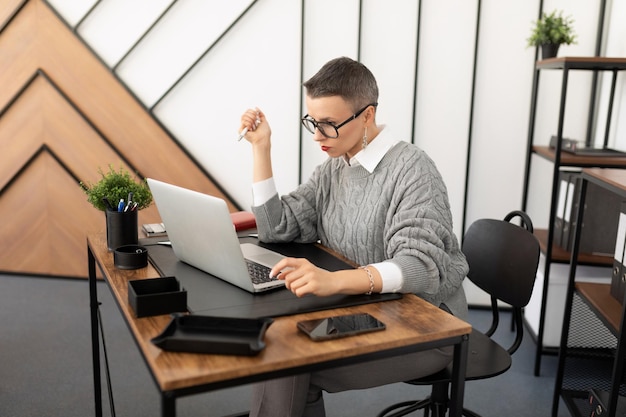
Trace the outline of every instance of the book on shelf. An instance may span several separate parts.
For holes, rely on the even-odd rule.
[[[579,252],[601,256],[613,256],[620,206],[622,200],[618,195],[592,182],[587,182],[583,221],[580,227],[580,241]],[[582,182],[580,172],[574,171],[560,171],[557,194],[557,209],[553,226],[554,244],[570,252],[573,246],[574,230],[578,227],[577,223],[578,206],[580,198],[580,190]]]
[[[585,200],[583,223],[581,227],[580,247],[579,248],[580,252],[604,256],[613,256],[621,207],[622,199],[619,195],[611,191],[592,182],[588,182]]]
[[[589,391],[589,401],[590,417],[609,417],[608,407],[610,395],[608,391],[592,388]],[[626,416],[626,399],[624,396],[618,395],[616,412],[614,416]]]
[[[613,266],[611,280],[610,294],[621,303],[623,303],[624,297],[624,293],[626,289],[626,284],[624,277],[626,270],[624,267],[624,256],[626,248],[626,204],[624,201],[621,205],[621,210],[617,230],[614,253]]]
[[[572,235],[571,231],[575,221],[575,205],[578,199],[577,196],[578,187],[577,180],[578,176],[577,173],[562,170],[559,174],[559,185],[558,193],[557,210],[554,227],[554,242],[559,246],[567,250],[570,248],[570,239]]]

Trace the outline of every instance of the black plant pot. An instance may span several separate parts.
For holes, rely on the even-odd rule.
[[[556,57],[560,46],[560,44],[542,44],[541,47],[542,59],[547,59]]]
[[[122,212],[106,210],[106,222],[107,244],[109,251],[113,251],[121,246],[128,245],[134,245],[138,244],[138,210]]]

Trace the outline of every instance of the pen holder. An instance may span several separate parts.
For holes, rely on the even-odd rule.
[[[134,245],[138,244],[138,210],[121,212],[106,210],[106,222],[107,244],[109,251],[113,251],[119,247],[125,245],[134,244]]]

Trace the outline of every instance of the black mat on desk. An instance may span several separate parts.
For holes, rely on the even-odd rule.
[[[342,295],[326,297],[307,296],[299,298],[286,289],[279,289],[259,294],[252,294],[178,260],[171,248],[167,246],[150,244],[148,248],[150,261],[162,276],[175,276],[187,291],[189,311],[196,314],[225,317],[253,318],[282,316],[342,307],[346,307],[401,298],[402,294]],[[262,245],[288,256],[305,257],[319,267],[333,271],[353,268],[315,245],[291,244],[280,244]],[[253,243],[257,243],[256,239],[249,239]]]

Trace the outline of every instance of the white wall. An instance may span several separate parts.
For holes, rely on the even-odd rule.
[[[620,0],[611,0],[611,12],[608,16],[607,21],[608,30],[603,55],[615,57],[626,57],[626,25],[623,24],[626,17],[626,1]],[[614,105],[609,138],[609,143],[615,144],[615,148],[626,152],[626,77],[622,76],[618,80],[615,93],[616,98]],[[601,95],[599,101],[599,123],[605,123],[607,110],[610,85],[610,76],[604,76],[603,81]],[[598,137],[597,141],[602,142],[605,131],[603,127],[596,132]]]
[[[399,138],[422,146],[437,163],[448,186],[457,235],[461,235],[464,210],[467,225],[479,217],[500,217],[521,206],[530,101],[535,51],[525,47],[531,24],[538,16],[539,1],[505,0],[362,0],[188,0],[176,2],[161,0],[108,0],[89,11],[96,1],[50,0],[51,4],[118,75],[154,115],[244,209],[250,206],[251,155],[247,143],[235,141],[240,115],[247,107],[259,106],[267,113],[273,132],[274,169],[279,192],[289,192],[325,157],[298,123],[304,109],[301,84],[329,59],[343,54],[363,61],[376,74],[381,91],[378,122],[386,124]],[[600,0],[544,0],[544,10],[560,9],[574,18],[579,44],[561,47],[559,56],[593,56]],[[560,73],[543,71],[540,80],[538,116],[535,131],[536,143],[544,143],[556,132]],[[575,74],[570,77],[565,136],[580,137],[585,133],[590,86],[590,74]],[[608,6],[605,56],[626,56],[626,39],[623,22],[626,6],[623,0],[612,0]],[[612,141],[626,145],[626,82],[620,77],[611,132]],[[531,214],[540,227],[547,222],[546,186],[531,188]],[[475,50],[477,55],[474,101],[471,105]],[[599,99],[600,120],[607,104]],[[602,82],[601,96],[607,95],[607,82]],[[466,181],[468,197],[464,208]],[[477,27],[479,46],[475,49]],[[467,159],[470,173],[466,179]]]
[[[422,2],[422,11],[418,63],[417,104],[415,122],[415,143],[422,148],[433,158],[442,174],[447,186],[457,235],[461,237],[466,176],[469,133],[476,26],[478,12],[477,1],[445,0]],[[441,30],[445,27],[455,30]]]

